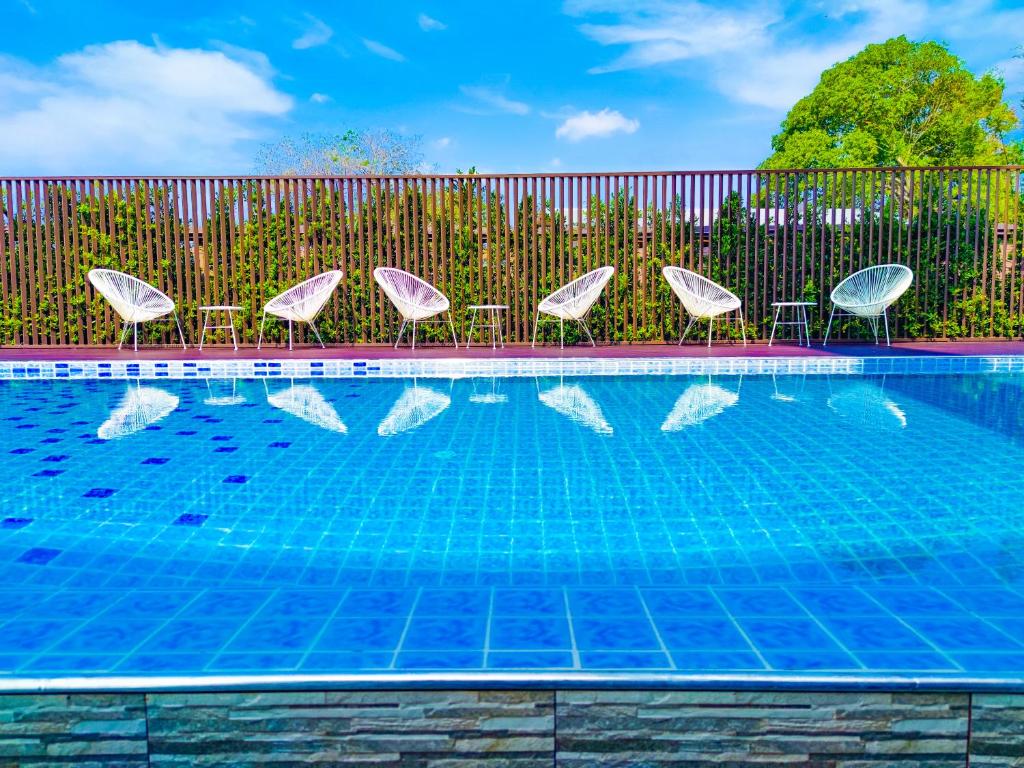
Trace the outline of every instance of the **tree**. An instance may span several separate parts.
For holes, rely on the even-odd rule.
[[[262,145],[254,164],[258,173],[273,175],[368,175],[409,174],[422,172],[423,156],[421,148],[422,141],[420,136],[405,136],[393,131],[385,130],[360,131],[350,130],[342,134],[305,133],[297,137],[287,137],[276,143]]]
[[[772,140],[773,154],[761,164],[763,168],[876,167],[903,166],[1009,164],[1019,162],[1023,154],[1021,142],[1008,141],[1007,134],[1019,125],[1015,113],[1003,100],[1004,82],[994,74],[973,75],[961,60],[937,42],[912,42],[903,36],[867,46],[863,51],[823,72],[818,86],[792,108]]]

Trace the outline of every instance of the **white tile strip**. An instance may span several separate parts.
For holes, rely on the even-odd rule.
[[[332,378],[405,378],[409,377],[452,378],[488,376],[735,375],[780,374],[801,375],[1003,373],[1024,373],[1024,356],[894,356],[890,357],[780,358],[574,358],[560,359],[516,358],[471,360],[455,358],[417,359],[232,360],[188,361],[175,360],[45,361],[0,361],[0,380],[51,379],[122,379],[247,378],[272,377],[295,378],[327,377]]]

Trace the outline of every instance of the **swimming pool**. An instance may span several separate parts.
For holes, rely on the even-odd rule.
[[[1024,679],[1024,375],[1018,373],[902,374],[882,375],[543,376],[381,379],[369,377],[0,381],[0,670],[6,677],[511,671],[886,675]]]

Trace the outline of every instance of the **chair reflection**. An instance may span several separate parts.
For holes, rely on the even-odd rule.
[[[271,394],[264,379],[267,402],[272,406],[321,429],[343,434],[348,432],[347,427],[342,421],[333,406],[327,401],[316,387],[310,383],[297,384],[293,381],[287,389]]]
[[[431,387],[419,384],[415,378],[411,387],[406,387],[379,425],[377,431],[379,436],[393,436],[416,429],[437,416],[451,405],[451,397]]]
[[[488,390],[484,391],[478,391],[478,377],[474,377],[472,381],[473,392],[469,395],[469,401],[478,404],[498,404],[508,402],[508,395],[498,391],[498,377],[489,377],[490,381],[490,386]]]
[[[229,381],[224,379],[216,380],[206,379],[206,385],[209,394],[203,401],[204,405],[219,407],[234,406],[246,403],[245,396],[237,393],[237,378],[231,378],[230,383],[230,389],[228,389]]]
[[[896,427],[902,429],[908,426],[907,412],[884,391],[884,377],[879,385],[855,376],[855,380],[845,384],[836,391],[832,391],[827,401],[828,407],[843,419],[854,422],[862,426],[884,429]],[[829,385],[831,390],[832,381],[830,376]]]
[[[692,384],[684,390],[675,402],[674,406],[661,425],[661,432],[676,432],[702,423],[719,415],[739,401],[739,384],[734,392],[712,382],[709,377],[708,383]]]
[[[136,384],[130,384],[118,405],[97,430],[97,437],[104,440],[111,440],[125,437],[140,431],[166,417],[179,406],[179,397],[157,387]]]
[[[601,435],[612,435],[614,430],[605,417],[600,405],[578,383],[565,384],[560,377],[558,386],[541,391],[539,378],[537,381],[538,397],[542,403],[575,422]]]

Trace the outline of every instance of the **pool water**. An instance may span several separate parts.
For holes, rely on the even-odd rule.
[[[546,670],[881,674],[1024,677],[1024,375],[629,377],[415,379],[0,381],[0,673],[13,676]]]

